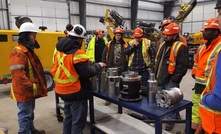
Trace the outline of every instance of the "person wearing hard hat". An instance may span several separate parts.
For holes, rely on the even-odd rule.
[[[170,90],[170,88],[177,87],[179,88],[179,85],[184,75],[186,74],[188,67],[189,62],[188,49],[183,43],[179,41],[179,37],[180,29],[179,25],[175,23],[169,23],[171,24],[167,25],[163,31],[163,33],[165,36],[165,42],[164,42],[160,45],[155,58],[156,67],[155,70],[155,74],[157,81],[157,89],[158,91],[165,90]],[[165,127],[166,131],[170,131],[174,128],[174,123],[167,123]],[[168,119],[175,119],[176,117],[176,113],[174,113],[174,115],[169,116]]]
[[[123,29],[119,27],[118,27],[114,29],[114,36],[113,41],[112,39],[104,49],[102,56],[102,62],[106,63],[108,68],[114,67],[119,69],[118,75],[121,75],[122,73],[122,71],[126,71],[127,69],[127,63],[128,59],[124,51],[124,50],[127,46],[124,40],[123,39]]]
[[[104,49],[102,56],[102,62],[106,63],[107,64],[107,68],[118,68],[118,73],[119,77],[121,75],[123,71],[127,71],[127,68],[128,58],[124,51],[124,50],[127,46],[124,40],[123,39],[123,29],[119,27],[118,27],[114,29],[114,35],[113,40],[112,40],[108,43]],[[105,105],[109,105],[111,103],[107,101],[106,100]]]
[[[160,27],[159,25],[159,29],[161,30],[161,32],[163,32],[164,28],[171,23],[175,23],[175,21],[170,19],[166,19],[162,21]],[[161,34],[162,37],[158,40],[160,41],[157,41],[156,46],[156,51],[158,49],[159,45],[165,41],[165,37],[163,33],[162,33]],[[183,42],[183,44],[187,46],[187,41],[185,37],[181,35],[179,37],[179,41]]]
[[[204,29],[203,34],[203,38],[206,42],[198,48],[198,51],[195,57],[194,65],[192,71],[192,75],[195,79],[195,85],[193,89],[193,95],[192,100],[193,104],[192,111],[192,129],[193,133],[196,131],[201,133],[202,131],[201,125],[203,125],[204,126],[208,134],[209,133],[216,129],[209,129],[215,126],[206,123],[212,123],[209,121],[205,120],[205,117],[209,115],[206,111],[209,109],[205,108],[203,108],[204,105],[207,107],[207,99],[203,101],[206,102],[206,103],[201,105],[203,110],[202,114],[203,113],[205,112],[205,114],[199,115],[199,105],[201,98],[202,92],[205,91],[203,95],[207,93],[209,89],[205,90],[206,87],[208,89],[207,84],[210,80],[210,75],[211,69],[216,63],[216,58],[215,58],[220,51],[221,47],[221,38],[219,28],[219,23],[217,19],[215,18],[211,18],[204,24],[203,29]],[[200,124],[202,118],[202,124]],[[214,77],[211,79],[215,79]],[[220,130],[219,133],[221,132]]]
[[[155,55],[154,51],[150,51],[153,49],[151,49],[152,45],[151,46],[151,41],[145,38],[142,38],[143,34],[143,30],[142,29],[138,27],[133,32],[133,36],[136,38],[129,42],[127,48],[125,48],[125,54],[129,56],[128,65],[128,70],[138,72],[138,74],[142,76],[141,86],[147,87],[147,81],[149,78],[149,72],[153,66],[154,59]]]
[[[104,31],[99,29],[98,28],[95,32],[95,37],[92,38],[89,43],[86,50],[86,54],[88,55],[90,61],[93,62],[101,62],[102,54],[103,50],[107,44],[108,42],[106,38],[104,38]]]
[[[98,74],[102,67],[106,66],[106,64],[101,62],[92,64],[89,63],[89,58],[81,48],[83,41],[85,38],[86,30],[81,24],[77,24],[72,26],[72,27],[68,32],[68,37],[63,38],[59,40],[56,46],[57,50],[53,57],[54,63],[53,67],[50,71],[55,81],[55,91],[58,96],[64,101],[64,111],[65,117],[63,125],[63,134],[82,134],[84,128],[86,124],[87,113],[88,109],[88,104],[87,100],[88,100],[91,94],[91,83],[90,78]]]
[[[34,24],[29,22],[25,22],[20,26],[18,43],[10,53],[9,64],[9,68],[11,72],[12,76],[12,83],[10,93],[11,98],[17,102],[17,106],[19,110],[18,115],[17,113],[19,127],[18,134],[45,134],[45,130],[37,130],[34,125],[34,119],[35,99],[42,97],[47,96],[47,91],[46,80],[44,75],[44,71],[41,63],[38,57],[34,51],[36,40],[36,35],[38,32]]]

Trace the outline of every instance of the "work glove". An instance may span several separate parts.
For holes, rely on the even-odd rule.
[[[205,88],[206,86],[201,84],[195,83],[195,85],[193,91],[194,89],[196,94],[201,94]]]

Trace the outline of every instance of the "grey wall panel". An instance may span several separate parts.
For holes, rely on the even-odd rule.
[[[78,2],[71,1],[70,6],[71,15],[72,14],[79,14],[79,6]]]
[[[216,2],[215,0],[212,1],[208,0],[197,0],[197,2],[198,2],[196,6],[183,23],[182,29],[183,27],[183,32],[188,32],[192,33],[200,31],[202,28],[202,27],[206,21],[207,20],[212,17],[216,17],[217,15],[217,10],[214,9]],[[173,7],[172,13],[175,17],[177,16],[180,9],[181,9],[180,6],[181,5],[185,4],[183,3],[187,3],[191,0],[180,0],[179,2],[175,2],[176,7]],[[180,4],[181,2],[182,4]]]
[[[143,9],[156,11],[159,12],[157,11],[162,11],[163,13],[163,5],[161,4],[147,2],[141,1],[138,2],[139,9]]]
[[[15,21],[14,17],[19,16],[26,16],[31,18],[36,26],[38,27],[43,25],[46,26],[48,31],[63,31],[67,23],[69,22],[68,17],[68,7],[67,2],[59,0],[53,0],[55,1],[47,0],[10,0],[10,4],[9,2],[10,8],[10,17],[9,15],[11,22],[10,20],[11,29],[17,29],[17,28],[14,23],[15,23]]]
[[[161,21],[163,17],[163,13],[159,12],[149,11],[142,10],[138,10],[138,19],[139,19],[143,20],[141,19],[146,20],[152,20],[150,21],[156,20]]]
[[[79,16],[73,15],[71,17],[71,24],[79,24],[80,22]]]

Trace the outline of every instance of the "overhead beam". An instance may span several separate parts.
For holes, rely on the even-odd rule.
[[[79,15],[80,20],[80,24],[84,26],[86,29],[86,0],[79,0],[79,11],[80,17]]]
[[[135,29],[136,27],[137,18],[138,8],[138,0],[131,0],[131,29]]]

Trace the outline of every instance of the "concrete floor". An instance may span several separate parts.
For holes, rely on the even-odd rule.
[[[55,108],[55,98],[54,91],[50,91],[52,92],[49,92],[47,97],[41,98],[36,101],[35,120],[35,125],[37,129],[43,129],[45,130],[47,134],[61,134],[62,132],[62,123],[57,121],[56,113]],[[8,129],[8,134],[15,134],[18,132],[17,115],[18,110],[16,104],[16,102],[12,100],[9,96],[10,84],[6,84],[8,85],[0,85],[0,126],[6,126]],[[191,100],[192,96],[192,89],[194,85],[194,80],[191,76],[191,70],[188,70],[187,74],[186,74],[181,83],[181,88],[184,94],[184,99]],[[174,134],[178,131],[183,131],[184,129],[184,125],[182,124],[177,124],[171,133]],[[88,134],[90,133],[88,124],[84,130],[84,134]],[[96,103],[104,104],[104,100],[99,99],[95,99]],[[181,113],[181,117],[185,119],[185,113],[183,110]],[[108,107],[115,108],[113,109],[117,108],[116,105],[112,104]],[[124,113],[128,113],[132,111],[130,111],[126,109],[124,109]]]

